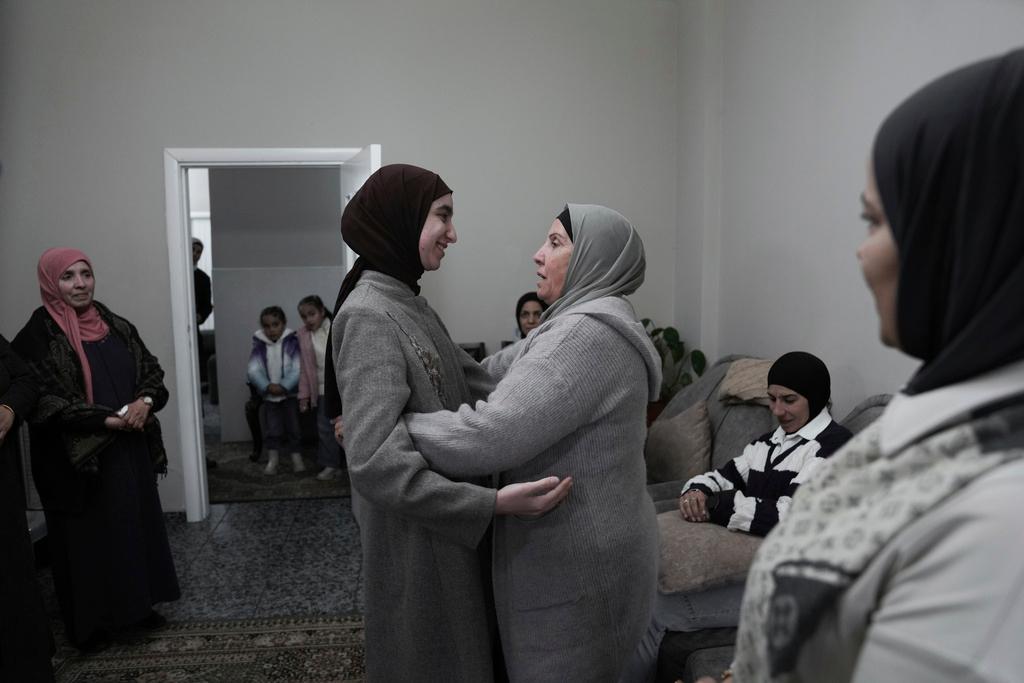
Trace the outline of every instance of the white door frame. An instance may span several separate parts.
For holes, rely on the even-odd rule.
[[[178,408],[178,427],[183,471],[186,517],[189,522],[200,522],[209,515],[209,505],[204,455],[197,347],[197,326],[195,322],[188,195],[186,172],[189,167],[239,167],[308,166],[331,167],[344,165],[365,148],[166,148],[164,152],[165,200],[170,286],[176,389],[172,397]],[[380,167],[380,145],[368,145],[372,169]]]

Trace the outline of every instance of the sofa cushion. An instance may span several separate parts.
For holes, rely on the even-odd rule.
[[[742,532],[735,532],[711,523],[692,523],[684,520],[678,510],[661,513],[657,516],[660,544],[660,556],[658,586],[659,591],[668,594],[699,591],[723,584],[743,580],[762,539]]]
[[[711,467],[716,469],[722,467],[731,460],[741,455],[745,446],[757,438],[773,431],[778,427],[778,423],[766,407],[753,403],[726,405],[719,402],[717,411],[709,408],[709,418],[712,424],[713,436],[713,446]]]
[[[878,394],[869,397],[858,403],[840,423],[849,430],[852,434],[856,434],[880,416],[891,399],[892,394]]]
[[[728,369],[734,362],[750,358],[742,355],[729,355],[718,360],[698,379],[675,395],[652,426],[669,419],[687,410],[697,401],[705,401],[712,433],[712,449],[710,469],[718,468],[739,455],[746,444],[761,435],[773,430],[777,425],[768,408],[755,403],[728,404],[718,400],[719,391]],[[647,489],[656,503],[668,496],[673,500],[665,503],[666,509],[672,509],[683,481],[672,484],[653,484]]]
[[[743,403],[754,402],[765,406],[769,405],[767,393],[767,375],[774,361],[751,358],[742,358],[731,363],[719,390],[719,400],[728,403]]]
[[[698,401],[687,410],[669,419],[656,421],[649,429],[645,450],[648,482],[684,481],[709,470],[712,440],[707,408],[705,401]]]

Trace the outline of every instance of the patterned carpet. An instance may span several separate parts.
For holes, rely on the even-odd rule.
[[[305,617],[174,623],[136,637],[135,642],[119,642],[106,650],[86,657],[70,655],[56,666],[57,683],[109,681],[138,681],[148,683],[256,683],[275,681],[289,681],[315,683],[342,683],[364,680],[363,622],[360,616],[341,617]]]
[[[315,463],[315,446],[302,449],[306,471],[302,473],[293,472],[290,457],[283,457],[276,476],[269,476],[262,473],[266,463],[265,455],[259,464],[249,461],[251,442],[212,443],[208,440],[206,446],[207,456],[218,463],[218,467],[207,470],[209,497],[211,503],[219,503],[341,497],[351,494],[346,470],[342,470],[340,477],[331,481],[318,481],[315,476],[321,468]]]

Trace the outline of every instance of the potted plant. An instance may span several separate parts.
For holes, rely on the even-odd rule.
[[[707,363],[705,355],[698,349],[687,350],[677,329],[671,326],[656,327],[652,320],[646,318],[641,321],[662,359],[663,378],[659,400],[650,404],[648,411],[648,423],[652,422],[675,394],[701,376],[705,370]]]

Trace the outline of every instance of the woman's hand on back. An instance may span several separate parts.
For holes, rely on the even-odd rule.
[[[572,487],[572,477],[566,477],[560,480],[555,475],[541,480],[511,484],[505,486],[498,490],[495,511],[496,515],[517,515],[531,517],[540,516],[550,511],[564,500]]]

